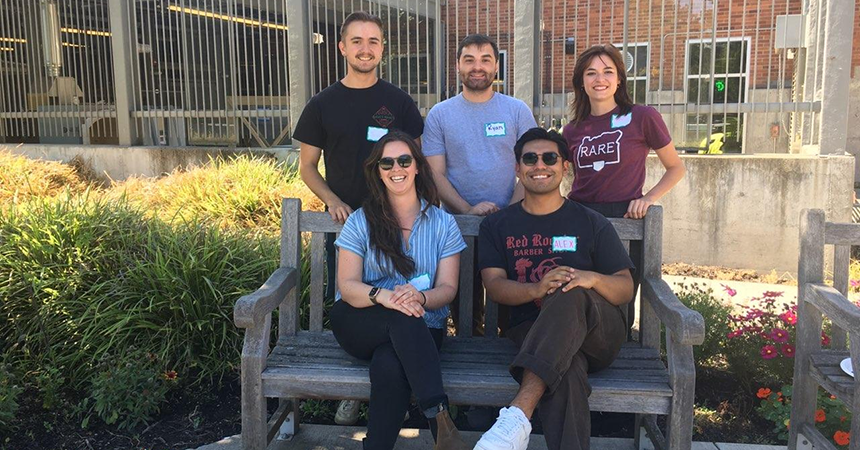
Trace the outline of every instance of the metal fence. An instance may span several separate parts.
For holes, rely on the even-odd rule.
[[[677,146],[686,151],[715,150],[726,152],[785,152],[819,142],[818,113],[826,92],[823,52],[828,0],[568,0],[536,2],[505,0],[311,0],[299,4],[285,0],[8,0],[0,4],[0,141],[19,142],[114,143],[128,114],[136,143],[147,145],[204,145],[270,147],[290,143],[291,117],[301,110],[299,103],[344,76],[344,62],[337,47],[340,25],[350,12],[363,9],[378,14],[385,26],[385,51],[379,75],[411,93],[423,115],[438,102],[457,94],[461,86],[456,69],[456,47],[465,34],[480,32],[495,37],[502,52],[495,88],[512,96],[515,83],[534,83],[534,95],[525,94],[542,126],[559,128],[567,122],[576,55],[595,43],[613,43],[624,51],[630,93],[637,103],[651,104],[663,113]],[[517,16],[522,4],[533,5],[537,14],[531,24]],[[514,53],[515,36],[521,43],[533,41],[535,52]],[[116,13],[120,8],[127,12],[127,29]],[[296,70],[305,60],[309,68],[305,73]]]

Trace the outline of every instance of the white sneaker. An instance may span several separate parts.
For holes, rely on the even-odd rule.
[[[527,450],[529,439],[529,435],[532,429],[531,425],[528,419],[520,409],[514,406],[500,409],[499,416],[494,424],[480,439],[473,450]]]
[[[337,425],[354,425],[358,420],[361,402],[356,400],[341,400],[338,406],[334,420]]]

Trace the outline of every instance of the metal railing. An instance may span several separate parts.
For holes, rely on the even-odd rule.
[[[113,78],[111,55],[111,34],[108,26],[106,0],[58,0],[54,2],[42,2],[30,0],[8,0],[0,3],[0,137],[12,142],[75,143],[95,143],[113,140],[116,136]]]
[[[344,61],[337,47],[340,25],[349,13],[363,9],[379,15],[385,27],[385,51],[379,75],[410,93],[424,115],[433,105],[460,92],[460,82],[456,67],[456,46],[466,34],[481,32],[496,38],[501,50],[500,68],[495,85],[498,91],[519,97],[532,105],[539,124],[560,129],[568,120],[575,57],[590,45],[609,42],[621,48],[628,66],[628,88],[636,102],[655,106],[663,115],[680,149],[758,152],[794,152],[819,143],[823,126],[848,127],[835,119],[819,120],[827,100],[838,109],[847,104],[847,76],[843,67],[825,71],[824,52],[837,48],[836,31],[846,27],[843,16],[853,14],[853,6],[832,0],[581,0],[570,1],[510,0],[258,0],[8,0],[0,4],[0,140],[8,142],[108,143],[125,141],[148,145],[207,145],[270,147],[289,143],[293,120],[309,97],[345,75]],[[522,13],[534,9],[534,20]]]

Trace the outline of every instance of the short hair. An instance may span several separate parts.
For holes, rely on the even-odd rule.
[[[376,24],[382,32],[383,30],[383,25],[381,19],[377,16],[364,11],[356,11],[346,17],[340,29],[340,41],[343,42],[343,39],[348,26],[354,22],[368,22]]]
[[[457,50],[457,57],[458,61],[461,56],[463,48],[470,46],[476,46],[481,47],[488,44],[492,47],[496,61],[499,61],[499,49],[497,43],[492,38],[487,35],[481,34],[469,34],[460,43]]]
[[[568,144],[566,140],[562,135],[555,131],[548,131],[539,127],[534,127],[525,132],[517,141],[514,147],[514,150],[516,161],[519,162],[521,157],[524,146],[529,142],[537,140],[547,140],[556,144],[558,148],[558,152],[563,160],[568,161]]]

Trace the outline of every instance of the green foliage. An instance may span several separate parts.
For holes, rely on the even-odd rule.
[[[172,381],[167,376],[159,374],[157,359],[154,355],[135,350],[121,357],[105,356],[96,367],[96,374],[92,381],[91,391],[88,403],[92,405],[91,411],[107,424],[118,424],[119,429],[130,429],[141,423],[146,423],[150,417],[159,411],[159,404],[163,401]],[[89,415],[86,415],[84,425],[89,419]]]
[[[817,399],[817,408],[815,414],[816,427],[821,431],[823,435],[829,437],[837,447],[847,447],[852,415],[843,402],[819,388]],[[757,409],[760,415],[774,424],[774,431],[780,439],[787,440],[790,424],[792,385],[786,385],[778,392],[773,392],[768,388],[759,388],[757,395],[761,402]]]
[[[121,198],[109,200],[67,197],[55,200],[41,200],[0,213],[0,299],[0,343],[13,350],[12,359],[32,371],[40,371],[47,365],[64,368],[70,386],[79,389],[90,380],[93,365],[103,356],[117,349],[136,347],[154,354],[174,367],[198,370],[202,378],[224,375],[238,364],[241,333],[232,323],[232,308],[238,297],[257,288],[277,266],[277,239],[266,235],[250,238],[239,231],[221,230],[192,221],[170,225],[150,217]]]
[[[301,402],[300,407],[303,417],[306,417],[322,421],[333,421],[337,408],[337,401],[331,400],[306,399]]]
[[[696,283],[689,285],[680,285],[679,300],[688,307],[700,313],[703,317],[705,325],[705,338],[703,344],[693,347],[695,362],[698,367],[718,367],[723,365],[723,354],[728,333],[730,332],[729,316],[732,311],[731,306],[717,299],[711,288],[705,289]]]
[[[48,410],[53,409],[62,404],[63,400],[62,389],[66,381],[62,371],[56,367],[48,365],[34,375],[33,380],[37,388],[42,399],[43,408]]]
[[[18,395],[24,390],[14,383],[15,378],[11,370],[6,364],[0,363],[0,430],[10,430],[14,427],[12,424],[15,418],[19,406],[17,402]]]

